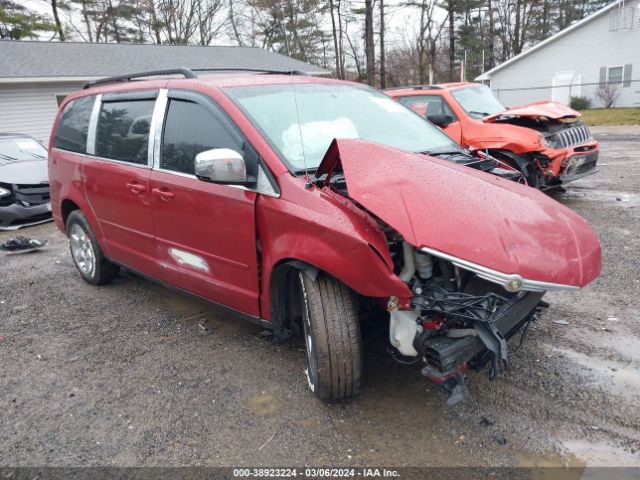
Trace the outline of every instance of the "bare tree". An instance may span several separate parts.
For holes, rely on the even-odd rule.
[[[197,14],[196,14],[198,26],[199,42],[200,45],[210,45],[214,39],[226,25],[228,18],[221,18],[221,11],[224,5],[222,0],[208,0],[204,1],[198,1],[196,8]]]
[[[614,105],[620,94],[620,90],[619,86],[607,82],[599,85],[595,92],[596,98],[602,103],[605,108],[610,108]]]
[[[337,78],[341,79],[345,79],[345,66],[344,62],[343,39],[342,22],[340,9],[341,5],[341,0],[329,0],[329,9],[331,20],[335,59],[335,69]]]

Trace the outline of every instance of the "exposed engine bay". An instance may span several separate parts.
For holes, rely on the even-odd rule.
[[[468,396],[463,373],[470,368],[481,369],[488,365],[489,377],[494,378],[508,366],[507,340],[520,331],[522,341],[540,309],[548,306],[540,300],[548,290],[578,290],[599,275],[601,252],[599,242],[584,220],[539,192],[527,187],[436,158],[426,161],[422,155],[356,139],[335,139],[313,177],[308,179],[308,188],[319,187],[327,198],[349,210],[358,210],[363,223],[343,225],[363,233],[364,248],[372,252],[372,268],[381,268],[390,278],[388,288],[396,293],[376,294],[374,299],[388,312],[390,341],[395,358],[402,363],[424,363],[422,374],[445,387],[452,393],[448,403],[456,403]]]
[[[477,150],[472,153],[468,153],[463,151],[458,152],[430,153],[431,156],[469,167],[478,170],[482,171],[520,183],[527,183],[523,176],[519,171],[496,159],[491,157],[481,150]]]
[[[480,371],[487,366],[490,380],[508,368],[508,355],[507,340],[521,330],[520,346],[525,338],[530,323],[536,320],[541,310],[548,305],[541,300],[545,292],[521,291],[518,281],[502,286],[479,277],[476,273],[459,267],[447,259],[432,255],[427,249],[417,249],[404,240],[401,235],[354,200],[349,199],[374,219],[386,236],[395,274],[408,285],[412,293],[410,308],[400,305],[397,298],[391,296],[387,305],[389,316],[389,339],[393,349],[391,353],[394,359],[404,364],[423,363],[422,374],[445,388],[450,393],[448,404],[453,405],[469,397],[463,374],[470,368]],[[330,181],[330,189],[348,198],[347,184],[342,172],[335,172]]]
[[[391,245],[394,263],[402,266],[398,274],[401,279],[409,284],[412,292],[411,304],[412,310],[400,310],[396,299],[391,298],[388,305],[390,316],[390,343],[404,357],[419,357],[424,364],[423,375],[444,386],[451,393],[448,403],[452,405],[468,397],[463,375],[470,367],[480,371],[489,363],[489,375],[491,380],[508,367],[507,340],[521,329],[523,341],[530,323],[536,319],[541,307],[547,305],[540,301],[545,292],[510,292],[500,286],[477,277],[474,273],[464,270],[445,259],[434,257],[429,253],[415,248],[400,238],[394,238]]]

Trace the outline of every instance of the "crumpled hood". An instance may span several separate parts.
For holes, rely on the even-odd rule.
[[[491,123],[504,116],[518,117],[539,118],[543,117],[549,119],[557,120],[567,118],[576,118],[580,116],[580,113],[561,103],[552,101],[542,101],[511,108],[501,112],[482,118],[485,123]]]
[[[48,168],[47,159],[42,160],[24,161],[0,162],[0,183],[19,184],[33,184],[48,183]]]
[[[601,264],[600,243],[587,222],[569,209],[537,190],[496,176],[444,161],[362,140],[333,140],[315,176],[328,175],[327,180],[342,165],[349,196],[401,234],[406,241],[419,248],[426,247],[507,274],[518,274],[527,279],[582,287],[598,276]]]

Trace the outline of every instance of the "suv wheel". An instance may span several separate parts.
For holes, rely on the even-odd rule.
[[[66,225],[66,232],[69,239],[71,255],[77,270],[85,281],[91,284],[96,285],[107,283],[116,277],[119,271],[119,266],[111,262],[105,258],[85,217],[79,210],[75,210],[69,215]]]
[[[362,364],[362,351],[359,324],[353,298],[347,287],[335,279],[322,273],[314,280],[303,272],[298,272],[299,291],[307,359],[307,378],[311,389],[318,398],[325,400],[341,400],[354,396],[358,391],[361,382]]]

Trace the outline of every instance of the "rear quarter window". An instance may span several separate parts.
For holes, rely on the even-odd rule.
[[[143,165],[147,165],[148,144],[150,128],[155,100],[130,100],[126,101],[117,101],[103,102],[97,125],[96,146],[96,156]]]
[[[54,135],[53,147],[77,153],[86,153],[88,128],[91,114],[96,96],[87,96],[72,101],[66,105],[62,113]]]

